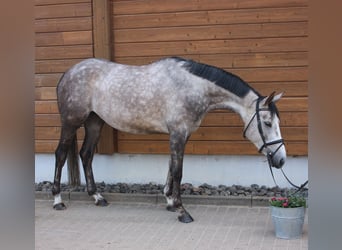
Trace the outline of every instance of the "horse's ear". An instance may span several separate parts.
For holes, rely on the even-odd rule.
[[[274,103],[280,100],[280,99],[283,95],[283,91],[282,93],[278,94],[275,96],[273,98],[272,102],[274,102]]]
[[[277,95],[275,95],[275,91],[273,92],[268,96],[264,98],[263,105],[268,106],[271,102],[276,103],[274,102],[280,101],[278,100],[282,97],[283,93],[281,93]]]

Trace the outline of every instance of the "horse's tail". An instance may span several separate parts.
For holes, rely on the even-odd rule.
[[[75,134],[70,147],[69,147],[67,159],[68,171],[68,175],[69,185],[73,186],[73,187],[81,185],[80,184],[80,174],[79,163],[78,150],[77,137],[76,132]]]

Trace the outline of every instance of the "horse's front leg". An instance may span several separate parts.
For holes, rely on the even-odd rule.
[[[178,211],[180,214],[178,218],[180,222],[187,223],[191,222],[194,220],[189,213],[184,209],[181,199],[181,183],[183,167],[183,160],[185,145],[188,138],[180,134],[171,134],[170,138],[170,142],[171,156],[169,164],[169,170],[166,184],[164,189],[164,193],[167,201],[167,210],[172,211]]]

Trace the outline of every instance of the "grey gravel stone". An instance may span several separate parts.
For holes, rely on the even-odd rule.
[[[287,196],[295,191],[295,189],[272,187],[267,187],[264,185],[260,186],[256,184],[253,184],[249,186],[234,185],[230,186],[224,185],[215,186],[205,183],[196,187],[190,183],[183,183],[181,186],[181,193],[184,195],[192,195],[215,196],[262,196],[266,197],[281,196]],[[107,184],[103,182],[96,183],[98,192],[117,193],[151,194],[163,194],[164,185],[155,183],[142,184],[132,183],[134,184],[122,183]],[[51,192],[53,183],[49,181],[44,181],[39,183],[35,183],[35,191],[47,192]],[[87,187],[83,185],[76,187],[71,187],[63,182],[61,185],[61,191],[66,192],[87,192]],[[304,197],[308,197],[308,192],[306,191],[301,193]]]

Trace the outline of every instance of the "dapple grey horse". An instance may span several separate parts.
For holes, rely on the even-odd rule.
[[[87,59],[75,65],[62,76],[57,87],[58,106],[60,111],[62,128],[59,143],[55,152],[56,160],[53,190],[54,200],[54,209],[59,210],[66,209],[60,194],[60,182],[62,170],[67,158],[69,167],[74,183],[79,183],[79,173],[74,176],[78,167],[77,161],[78,157],[76,132],[83,124],[85,129],[85,137],[80,153],[86,179],[88,194],[94,198],[96,205],[105,206],[108,202],[97,192],[92,170],[92,161],[101,130],[105,122],[118,130],[130,133],[166,133],[170,135],[170,155],[169,168],[164,192],[167,202],[167,210],[179,212],[178,220],[186,223],[194,220],[184,208],[181,200],[180,187],[182,176],[184,149],[189,137],[200,125],[203,118],[209,111],[217,109],[227,109],[232,110],[239,114],[245,125],[243,133],[262,153],[266,155],[270,166],[281,168],[286,159],[286,152],[279,126],[279,116],[275,103],[282,95],[273,93],[267,97],[262,96],[239,77],[216,67],[177,57],[169,57],[144,66],[134,66],[124,65],[100,59]]]

